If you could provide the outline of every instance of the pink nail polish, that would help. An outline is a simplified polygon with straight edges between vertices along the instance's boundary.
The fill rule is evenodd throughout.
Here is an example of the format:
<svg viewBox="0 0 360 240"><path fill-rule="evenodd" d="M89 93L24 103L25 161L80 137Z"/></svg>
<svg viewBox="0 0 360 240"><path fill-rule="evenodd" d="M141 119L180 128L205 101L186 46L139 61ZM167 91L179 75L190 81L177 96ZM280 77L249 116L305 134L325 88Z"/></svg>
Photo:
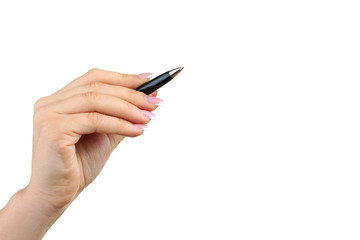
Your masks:
<svg viewBox="0 0 360 240"><path fill-rule="evenodd" d="M145 117L153 118L157 116L153 113L145 110L141 110L141 111Z"/></svg>
<svg viewBox="0 0 360 240"><path fill-rule="evenodd" d="M163 102L163 100L159 98L150 96L146 96L148 103L157 105Z"/></svg>
<svg viewBox="0 0 360 240"><path fill-rule="evenodd" d="M151 75L153 73L143 73L136 75L139 79L143 79Z"/></svg>
<svg viewBox="0 0 360 240"><path fill-rule="evenodd" d="M134 127L139 130L141 131L145 129L146 127L147 129L147 125L143 124L134 124Z"/></svg>

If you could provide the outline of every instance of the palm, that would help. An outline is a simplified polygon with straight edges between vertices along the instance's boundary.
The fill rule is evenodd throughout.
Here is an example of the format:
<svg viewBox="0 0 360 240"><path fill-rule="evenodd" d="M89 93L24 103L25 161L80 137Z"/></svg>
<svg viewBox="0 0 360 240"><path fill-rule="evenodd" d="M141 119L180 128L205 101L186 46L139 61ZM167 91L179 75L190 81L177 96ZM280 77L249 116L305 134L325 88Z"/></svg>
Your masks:
<svg viewBox="0 0 360 240"><path fill-rule="evenodd" d="M40 191L56 206L64 206L70 202L87 186L96 178L104 166L111 153L124 137L119 135L94 133L67 139L69 144L65 144L62 148L61 152L58 152L62 159L48 158L56 161L51 161L50 167L46 172L42 171L43 168L33 168L34 175L42 177L34 179L35 185L41 186ZM34 161L41 160L41 156L34 155ZM35 148L46 145L49 146L49 141L45 144L38 144ZM76 142L76 144L72 144L69 142ZM35 164L38 165L44 166L44 164ZM56 144L50 144L50 146L54 146ZM52 178L52 181L47 180ZM36 150L35 152L40 152Z"/></svg>
<svg viewBox="0 0 360 240"><path fill-rule="evenodd" d="M80 185L81 189L85 188L88 185L96 178L104 166L111 153L114 149L124 137L122 136L109 134L93 133L94 134L83 135L77 143L76 142L75 148L78 167L79 172L78 175L80 178Z"/></svg>

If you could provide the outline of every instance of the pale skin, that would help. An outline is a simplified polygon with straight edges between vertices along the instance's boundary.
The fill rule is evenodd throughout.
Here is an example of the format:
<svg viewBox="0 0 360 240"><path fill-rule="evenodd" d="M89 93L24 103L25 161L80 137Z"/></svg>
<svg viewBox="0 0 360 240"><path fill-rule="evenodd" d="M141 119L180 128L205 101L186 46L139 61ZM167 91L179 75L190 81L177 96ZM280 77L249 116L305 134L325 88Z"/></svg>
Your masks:
<svg viewBox="0 0 360 240"><path fill-rule="evenodd" d="M82 76L72 81L68 85L51 95L40 99L34 105L32 169L31 179L25 188L17 192L0 212L0 240L37 240L42 238L48 230L80 193L85 188L98 176L112 152L125 137L136 137L142 134L147 123L151 120L152 112L162 100L156 97L156 92L148 96L134 89L149 80L145 74L138 75L124 74L97 69L93 69Z"/></svg>

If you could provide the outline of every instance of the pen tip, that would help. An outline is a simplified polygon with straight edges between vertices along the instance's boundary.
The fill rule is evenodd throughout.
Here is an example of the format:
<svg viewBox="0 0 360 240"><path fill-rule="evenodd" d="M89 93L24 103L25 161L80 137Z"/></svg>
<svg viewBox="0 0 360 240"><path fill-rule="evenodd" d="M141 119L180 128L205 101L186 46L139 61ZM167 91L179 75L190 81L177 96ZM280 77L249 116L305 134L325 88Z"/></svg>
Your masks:
<svg viewBox="0 0 360 240"><path fill-rule="evenodd" d="M169 72L169 73L173 79L178 73L180 73L183 69L185 67L179 67L174 69L170 71Z"/></svg>

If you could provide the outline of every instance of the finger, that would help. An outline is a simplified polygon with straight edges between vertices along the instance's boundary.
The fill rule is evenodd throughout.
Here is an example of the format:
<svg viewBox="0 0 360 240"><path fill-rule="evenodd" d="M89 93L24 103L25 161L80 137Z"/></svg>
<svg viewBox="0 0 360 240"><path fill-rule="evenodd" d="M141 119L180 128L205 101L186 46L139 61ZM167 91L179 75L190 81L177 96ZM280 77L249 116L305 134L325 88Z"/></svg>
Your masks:
<svg viewBox="0 0 360 240"><path fill-rule="evenodd" d="M151 98L154 95L150 95L150 98L148 96L141 92L121 86L117 86L106 84L99 82L95 82L90 84L83 86L76 87L60 93L55 94L49 97L43 99L37 106L39 108L49 104L69 98L79 94L83 94L87 92L96 92L100 94L104 94L112 96L117 97L134 105L141 109L149 111L154 111L157 107L156 103ZM161 99L156 100L160 103Z"/></svg>
<svg viewBox="0 0 360 240"><path fill-rule="evenodd" d="M148 96L156 97L158 93L158 91L156 91L152 93Z"/></svg>
<svg viewBox="0 0 360 240"><path fill-rule="evenodd" d="M80 77L76 79L71 82L66 86L58 91L59 92L65 91L65 90L79 86L84 85L95 82L100 82L112 85L116 85L134 89L138 87L148 81L149 81L149 78L143 77L147 75L143 74L136 75L134 74L126 74L94 68L89 71Z"/></svg>
<svg viewBox="0 0 360 240"><path fill-rule="evenodd" d="M44 107L39 110L48 111L53 111L62 114L68 114L85 113L96 112L120 118L127 120L133 123L137 123L142 124L148 123L150 120L151 113L147 111L141 110L134 105L130 103L119 98L108 95L102 94L95 92L88 92L76 95L61 101L55 102Z"/></svg>
<svg viewBox="0 0 360 240"><path fill-rule="evenodd" d="M80 135L86 134L97 133L114 134L123 136L134 137L141 135L146 127L146 125L140 124L133 124L125 120L95 112L89 113L81 113L77 114L69 115L65 118L67 129L73 133Z"/></svg>

